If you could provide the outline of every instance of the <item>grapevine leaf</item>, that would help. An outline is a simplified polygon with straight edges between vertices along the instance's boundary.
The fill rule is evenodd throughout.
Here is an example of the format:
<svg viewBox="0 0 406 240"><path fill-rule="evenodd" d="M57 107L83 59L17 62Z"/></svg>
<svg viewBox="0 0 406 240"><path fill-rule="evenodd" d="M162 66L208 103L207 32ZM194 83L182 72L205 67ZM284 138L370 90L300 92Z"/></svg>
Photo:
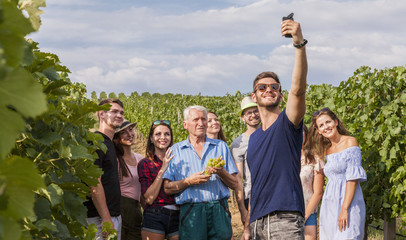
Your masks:
<svg viewBox="0 0 406 240"><path fill-rule="evenodd" d="M19 240L21 235L21 230L17 222L10 218L5 217L0 215L0 239L15 240Z"/></svg>
<svg viewBox="0 0 406 240"><path fill-rule="evenodd" d="M57 233L55 235L56 238L59 239L69 239L71 237L67 226L59 221L57 220L54 221L54 222L56 225L57 229Z"/></svg>
<svg viewBox="0 0 406 240"><path fill-rule="evenodd" d="M5 120L0 123L0 127L4 132L0 141L0 158L4 158L14 145L14 142L24 128L24 122L20 115L17 114L17 112L27 117L33 117L40 114L46 110L46 101L45 96L42 92L41 85L35 82L31 75L26 70L19 68L8 73L4 79L0 83L0 117Z"/></svg>
<svg viewBox="0 0 406 240"><path fill-rule="evenodd" d="M49 220L47 219L42 219L38 221L35 224L38 229L38 230L42 231L46 229L50 230L54 232L58 231L58 230L55 224Z"/></svg>
<svg viewBox="0 0 406 240"><path fill-rule="evenodd" d="M22 59L24 52L24 48L26 47L25 42L24 36L34 31L29 20L25 18L21 11L14 6L14 4L8 1L1 1L0 3L2 6L2 20L0 23L0 44L3 48L4 53L7 60L7 64L10 66L16 67Z"/></svg>
<svg viewBox="0 0 406 240"><path fill-rule="evenodd" d="M34 117L46 111L47 107L47 104L45 96L42 92L42 86L36 82L30 73L23 69L19 68L9 73L3 81L0 81L0 102L7 106L11 106L14 108L24 116L29 117Z"/></svg>
<svg viewBox="0 0 406 240"><path fill-rule="evenodd" d="M42 189L41 192L47 197L51 204L51 206L54 206L61 203L62 199L63 191L58 185L54 184L51 184L45 188L47 189Z"/></svg>
<svg viewBox="0 0 406 240"><path fill-rule="evenodd" d="M59 80L59 76L54 67L50 67L45 69L41 72L50 80L53 81L57 81Z"/></svg>
<svg viewBox="0 0 406 240"><path fill-rule="evenodd" d="M53 81L51 82L47 85L46 86L44 92L47 93L48 93L56 89L58 89L63 86L68 84L70 83L64 80L56 80L58 81Z"/></svg>
<svg viewBox="0 0 406 240"><path fill-rule="evenodd" d="M397 152L395 147L393 147L392 149L391 147L390 153L390 157L391 159L395 159L396 158L396 154Z"/></svg>
<svg viewBox="0 0 406 240"><path fill-rule="evenodd" d="M20 134L23 129L24 129L25 123L19 114L12 110L1 104L0 105L0 118L4 121L0 121L0 127L2 134L0 141L0 159L5 157L10 151L15 144L15 141Z"/></svg>
<svg viewBox="0 0 406 240"><path fill-rule="evenodd" d="M55 132L45 132L43 136L41 138L37 139L40 143L48 146L56 142L57 141L62 139L62 136Z"/></svg>
<svg viewBox="0 0 406 240"><path fill-rule="evenodd" d="M64 201L64 207L67 213L72 218L78 219L76 220L83 225L87 225L86 217L87 217L86 213L86 209L84 205L82 203L83 200L75 194L71 192L67 191L66 190L63 197Z"/></svg>
<svg viewBox="0 0 406 240"><path fill-rule="evenodd" d="M19 2L20 8L26 10L29 16L29 18L35 30L39 30L41 23L40 15L44 13L42 10L39 10L40 7L45 7L46 5L45 0L19 0Z"/></svg>
<svg viewBox="0 0 406 240"><path fill-rule="evenodd" d="M30 65L32 63L33 59L33 50L31 44L27 41L25 42L26 48L25 46L22 60L22 65L25 66Z"/></svg>
<svg viewBox="0 0 406 240"><path fill-rule="evenodd" d="M70 146L66 146L61 142L59 146L59 150L58 150L60 157L65 158L70 158L71 156L71 148Z"/></svg>
<svg viewBox="0 0 406 240"><path fill-rule="evenodd" d="M6 184L6 177L0 175L0 212L5 210L7 208L8 202L8 196L3 192L5 192Z"/></svg>
<svg viewBox="0 0 406 240"><path fill-rule="evenodd" d="M391 205L385 202L386 203L384 203L381 205L385 208L391 208Z"/></svg>
<svg viewBox="0 0 406 240"><path fill-rule="evenodd" d="M86 235L84 239L85 240L92 240L96 238L96 235L98 230L96 224L92 223L93 224L88 225L88 230Z"/></svg>
<svg viewBox="0 0 406 240"><path fill-rule="evenodd" d="M72 159L89 158L93 158L93 157L89 152L87 148L81 145L71 145L71 157Z"/></svg>
<svg viewBox="0 0 406 240"><path fill-rule="evenodd" d="M15 219L33 215L34 197L34 191L44 186L42 178L37 172L35 165L30 160L15 156L12 157L0 162L0 176L2 175L6 177L6 193L9 197L8 202L8 206L4 214Z"/></svg>
<svg viewBox="0 0 406 240"><path fill-rule="evenodd" d="M35 213L37 217L37 219L45 219L43 218L49 219L51 216L50 202L46 199L44 198L40 198L35 202L34 209Z"/></svg>

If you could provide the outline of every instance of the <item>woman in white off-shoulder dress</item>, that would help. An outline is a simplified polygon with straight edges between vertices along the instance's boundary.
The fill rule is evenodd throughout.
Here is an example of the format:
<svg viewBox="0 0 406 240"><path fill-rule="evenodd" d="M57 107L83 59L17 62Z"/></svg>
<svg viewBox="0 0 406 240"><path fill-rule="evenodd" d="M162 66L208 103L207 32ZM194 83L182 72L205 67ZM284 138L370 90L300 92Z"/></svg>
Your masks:
<svg viewBox="0 0 406 240"><path fill-rule="evenodd" d="M324 108L319 111L314 112L309 134L312 140L312 146L314 151L325 155L327 162L324 168L324 173L328 180L322 200L319 218L320 236L320 240L353 239L363 239L365 222L365 204L361 188L359 182L366 181L366 174L361 164L361 151L355 138L350 136L340 120L329 108Z"/></svg>

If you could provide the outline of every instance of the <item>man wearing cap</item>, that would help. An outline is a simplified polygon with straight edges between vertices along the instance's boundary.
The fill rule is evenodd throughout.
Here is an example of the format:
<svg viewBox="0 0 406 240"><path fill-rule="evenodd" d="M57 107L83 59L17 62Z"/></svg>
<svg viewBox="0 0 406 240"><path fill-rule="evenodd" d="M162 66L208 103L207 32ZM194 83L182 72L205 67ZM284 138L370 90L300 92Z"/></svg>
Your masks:
<svg viewBox="0 0 406 240"><path fill-rule="evenodd" d="M245 96L241 102L241 108L238 112L238 114L246 125L247 126L247 130L235 139L232 144L230 149L235 162L239 173L237 175L239 181L239 185L236 191L237 195L237 200L242 222L244 224L247 213L249 199L249 195L251 191L251 177L249 169L247 164L246 157L247 149L250 136L255 130L259 128L260 124L260 119L257 104L252 100L251 96Z"/></svg>
<svg viewBox="0 0 406 240"><path fill-rule="evenodd" d="M175 144L171 147L174 157L170 163L168 168L163 176L165 192L170 195L175 194L175 202L180 205L179 240L202 240L211 239L228 240L232 238L232 233L231 216L228 207L227 199L231 196L228 188L236 189L238 183L236 175L237 169L227 145L224 141L213 139L206 137L207 123L207 109L201 106L189 106L184 111L184 119L183 126L189 133L188 138L184 141ZM222 157L225 162L224 167L206 167L209 159ZM204 174L205 167L209 174Z"/></svg>
<svg viewBox="0 0 406 240"><path fill-rule="evenodd" d="M301 149L303 137L302 128L305 111L305 100L307 69L307 60L305 46L307 42L303 37L300 24L291 20L286 20L281 23L281 35L291 34L295 53L291 85L285 109L281 111L279 107L282 97L282 93L278 76L273 72L263 72L254 79L252 98L257 104L262 124L250 137L247 153L247 160L251 175L251 189L249 215L249 221L246 221L242 239L289 239L304 239L304 200L300 177L301 162L300 164Z"/></svg>
<svg viewBox="0 0 406 240"><path fill-rule="evenodd" d="M109 98L101 101L98 105L110 104L111 108L107 111L103 110L98 111L99 127L96 133L101 134L104 139L104 143L107 147L107 151L97 150L98 157L95 161L95 164L102 168L103 172L102 176L98 179L99 183L95 186L90 186L91 194L91 198L84 203L88 210L87 213L87 218L88 224L95 223L98 230L97 235L97 239L104 239L101 232L103 223L108 222L112 224L117 233L118 239L121 239L121 227L120 204L121 193L118 172L118 164L114 145L112 141L116 129L119 129L124 120L123 104L119 99Z"/></svg>

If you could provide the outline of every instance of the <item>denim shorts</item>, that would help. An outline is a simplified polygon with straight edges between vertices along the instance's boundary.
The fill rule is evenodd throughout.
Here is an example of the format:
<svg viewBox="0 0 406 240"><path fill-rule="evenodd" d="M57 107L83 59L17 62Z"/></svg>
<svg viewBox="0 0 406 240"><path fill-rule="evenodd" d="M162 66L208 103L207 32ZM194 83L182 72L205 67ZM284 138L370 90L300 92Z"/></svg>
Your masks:
<svg viewBox="0 0 406 240"><path fill-rule="evenodd" d="M161 234L167 237L170 237L178 235L179 227L179 210L172 210L158 206L153 207L149 207L144 210L142 228L143 231L146 231Z"/></svg>
<svg viewBox="0 0 406 240"><path fill-rule="evenodd" d="M305 223L305 226L316 226L317 224L317 218L316 213L312 213L314 214L311 214L308 218Z"/></svg>

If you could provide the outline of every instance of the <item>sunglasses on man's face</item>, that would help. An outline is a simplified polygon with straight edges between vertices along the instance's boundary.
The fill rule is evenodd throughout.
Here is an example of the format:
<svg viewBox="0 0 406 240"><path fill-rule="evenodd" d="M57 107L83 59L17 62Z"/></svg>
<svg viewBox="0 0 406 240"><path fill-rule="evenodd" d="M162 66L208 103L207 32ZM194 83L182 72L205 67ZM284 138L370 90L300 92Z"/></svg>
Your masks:
<svg viewBox="0 0 406 240"><path fill-rule="evenodd" d="M263 92L264 90L265 92L268 87L273 91L279 91L280 89L280 84L278 83L273 83L269 84L257 84L255 87L255 91L259 90L259 91Z"/></svg>
<svg viewBox="0 0 406 240"><path fill-rule="evenodd" d="M155 120L154 122L153 120L153 125L157 125L162 124L170 125L171 124L169 120Z"/></svg>

